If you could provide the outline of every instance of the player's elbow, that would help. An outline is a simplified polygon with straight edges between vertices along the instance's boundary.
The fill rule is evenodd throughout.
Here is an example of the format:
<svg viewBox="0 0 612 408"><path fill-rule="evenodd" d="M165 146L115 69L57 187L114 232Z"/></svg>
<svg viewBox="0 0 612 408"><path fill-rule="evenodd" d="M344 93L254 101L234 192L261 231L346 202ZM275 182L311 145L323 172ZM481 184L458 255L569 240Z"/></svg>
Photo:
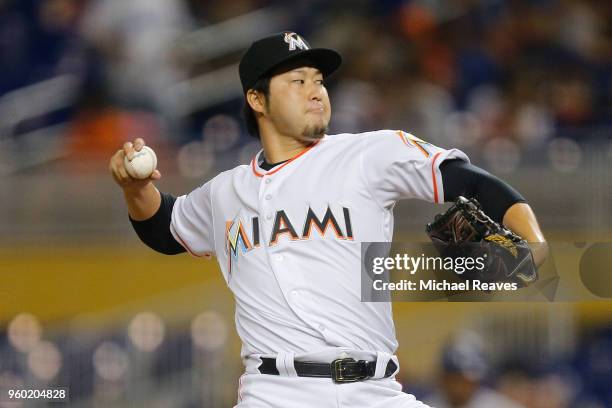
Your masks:
<svg viewBox="0 0 612 408"><path fill-rule="evenodd" d="M149 247L159 253L166 255L177 255L186 252L186 250L181 246L168 245L166 246L155 247L149 246Z"/></svg>
<svg viewBox="0 0 612 408"><path fill-rule="evenodd" d="M170 233L164 234L146 235L138 233L138 235L141 241L147 246L157 252L166 255L175 255L186 252L182 245L181 245L172 237Z"/></svg>

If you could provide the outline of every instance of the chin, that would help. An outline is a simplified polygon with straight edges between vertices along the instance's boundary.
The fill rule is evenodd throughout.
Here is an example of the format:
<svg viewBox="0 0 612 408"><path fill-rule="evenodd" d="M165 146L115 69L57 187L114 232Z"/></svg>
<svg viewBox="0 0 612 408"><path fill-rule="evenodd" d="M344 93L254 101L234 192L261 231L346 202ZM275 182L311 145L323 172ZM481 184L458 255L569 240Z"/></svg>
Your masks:
<svg viewBox="0 0 612 408"><path fill-rule="evenodd" d="M305 127L301 135L301 139L305 141L315 141L319 140L323 138L328 129L327 125L314 125Z"/></svg>

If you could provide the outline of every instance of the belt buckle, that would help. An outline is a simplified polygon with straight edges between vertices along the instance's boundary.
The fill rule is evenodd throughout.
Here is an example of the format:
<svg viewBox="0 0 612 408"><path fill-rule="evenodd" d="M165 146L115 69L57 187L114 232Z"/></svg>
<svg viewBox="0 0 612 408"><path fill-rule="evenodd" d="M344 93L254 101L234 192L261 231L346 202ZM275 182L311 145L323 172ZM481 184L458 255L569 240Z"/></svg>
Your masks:
<svg viewBox="0 0 612 408"><path fill-rule="evenodd" d="M356 361L352 358L344 358L342 359L337 359L332 361L331 366L331 376L334 383L348 383L360 381L368 377L365 374L361 375L354 373L346 373L347 364L358 364L366 362L364 360Z"/></svg>

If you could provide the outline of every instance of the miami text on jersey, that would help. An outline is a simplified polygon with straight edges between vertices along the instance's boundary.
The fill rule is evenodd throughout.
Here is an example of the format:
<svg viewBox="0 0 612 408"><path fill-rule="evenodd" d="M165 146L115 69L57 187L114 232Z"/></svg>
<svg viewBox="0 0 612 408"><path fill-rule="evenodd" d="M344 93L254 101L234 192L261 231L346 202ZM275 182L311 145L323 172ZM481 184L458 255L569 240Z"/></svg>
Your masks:
<svg viewBox="0 0 612 408"><path fill-rule="evenodd" d="M285 210L280 210L276 212L268 246L275 246L284 236L291 240L309 240L314 229L322 238L326 237L327 229L331 230L337 239L344 240L354 240L349 208L342 207L342 218L344 222L344 229L340 224L329 205L322 219L318 217L311 207L308 207L304 220L302 229L298 230L295 223L291 221ZM228 264L230 273L232 262L237 262L237 257L240 252L245 253L260 246L260 232L259 217L252 217L251 223L250 238L242 218L238 217L226 222L226 249L228 256Z"/></svg>

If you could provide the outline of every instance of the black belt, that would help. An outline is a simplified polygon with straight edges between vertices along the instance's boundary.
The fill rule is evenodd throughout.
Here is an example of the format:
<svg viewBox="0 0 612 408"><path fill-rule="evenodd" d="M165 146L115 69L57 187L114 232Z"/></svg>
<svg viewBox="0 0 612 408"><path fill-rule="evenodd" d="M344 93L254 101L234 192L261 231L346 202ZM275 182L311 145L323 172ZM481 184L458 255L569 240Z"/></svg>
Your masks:
<svg viewBox="0 0 612 408"><path fill-rule="evenodd" d="M304 362L294 361L294 365L297 375L301 377L309 377L332 378L335 383L344 383L361 381L374 376L376 368L376 361L355 360L351 358L335 359L330 363L324 363ZM280 375L276 365L276 358L262 358L262 363L258 368L261 374L276 375ZM384 377L390 377L396 370L398 366L390 359L386 368Z"/></svg>

